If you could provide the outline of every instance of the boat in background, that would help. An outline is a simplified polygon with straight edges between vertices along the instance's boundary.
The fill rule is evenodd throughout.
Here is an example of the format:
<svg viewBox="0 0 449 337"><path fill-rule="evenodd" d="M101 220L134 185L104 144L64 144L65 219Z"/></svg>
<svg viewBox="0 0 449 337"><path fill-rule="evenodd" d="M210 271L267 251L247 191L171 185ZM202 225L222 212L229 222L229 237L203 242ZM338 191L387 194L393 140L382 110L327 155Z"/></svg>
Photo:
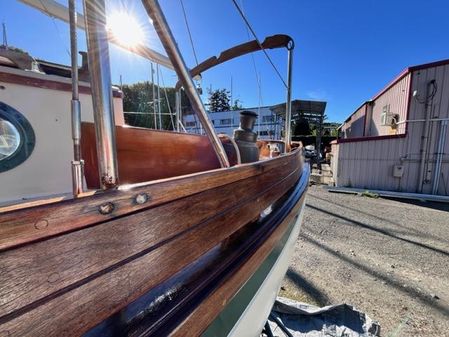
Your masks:
<svg viewBox="0 0 449 337"><path fill-rule="evenodd" d="M186 67L157 0L142 0L166 51L170 65L181 80L178 89L186 92L207 136L179 132L131 127L124 124L121 90L111 86L104 4L103 0L85 0L84 26L88 43L88 61L79 69L77 61L75 0L69 0L72 62L71 68L36 60L19 51L0 49L0 139L4 141L0 146L0 199L3 204L0 208L0 335L13 336L257 336L264 326L289 263L300 228L309 175L302 148L292 148L290 140L292 40L284 34L268 38L262 43L254 41L233 48L191 70ZM286 46L289 56L285 140L259 141L252 129L256 118L253 114L242 114L240 127L233 138L215 134L192 80L192 75L249 52ZM54 2L46 0L48 12Z"/></svg>

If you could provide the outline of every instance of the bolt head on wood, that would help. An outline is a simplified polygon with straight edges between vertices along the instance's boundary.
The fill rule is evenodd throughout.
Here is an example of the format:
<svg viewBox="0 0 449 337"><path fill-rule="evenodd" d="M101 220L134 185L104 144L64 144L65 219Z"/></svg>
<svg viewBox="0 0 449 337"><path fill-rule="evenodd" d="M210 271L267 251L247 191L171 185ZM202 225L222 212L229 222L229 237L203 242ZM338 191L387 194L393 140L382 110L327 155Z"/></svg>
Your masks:
<svg viewBox="0 0 449 337"><path fill-rule="evenodd" d="M99 212L104 215L112 213L115 207L113 203L112 202L108 202L99 206Z"/></svg>
<svg viewBox="0 0 449 337"><path fill-rule="evenodd" d="M145 203L150 199L148 194L146 193L140 193L136 195L134 199L136 204L138 204L140 205Z"/></svg>

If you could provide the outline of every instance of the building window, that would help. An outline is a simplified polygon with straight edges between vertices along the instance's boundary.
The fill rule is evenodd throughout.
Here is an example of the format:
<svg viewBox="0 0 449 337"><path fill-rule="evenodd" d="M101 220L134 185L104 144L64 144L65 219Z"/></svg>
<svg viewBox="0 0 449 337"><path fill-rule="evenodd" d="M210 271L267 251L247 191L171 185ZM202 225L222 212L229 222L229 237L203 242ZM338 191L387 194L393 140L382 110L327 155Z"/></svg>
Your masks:
<svg viewBox="0 0 449 337"><path fill-rule="evenodd" d="M262 118L262 122L265 123L270 123L274 121L274 116L263 116Z"/></svg>
<svg viewBox="0 0 449 337"><path fill-rule="evenodd" d="M220 119L219 122L220 125L231 125L232 123L232 118L228 118L226 119Z"/></svg>
<svg viewBox="0 0 449 337"><path fill-rule="evenodd" d="M196 125L195 121L188 121L185 123L186 127L195 127Z"/></svg>
<svg viewBox="0 0 449 337"><path fill-rule="evenodd" d="M389 124L388 121L390 113L390 104L386 105L382 108L381 119L381 125L383 125L384 126Z"/></svg>
<svg viewBox="0 0 449 337"><path fill-rule="evenodd" d="M22 114L8 105L0 101L0 172L8 171L24 162L31 154L34 148L35 142L35 135L30 123L28 121Z"/></svg>

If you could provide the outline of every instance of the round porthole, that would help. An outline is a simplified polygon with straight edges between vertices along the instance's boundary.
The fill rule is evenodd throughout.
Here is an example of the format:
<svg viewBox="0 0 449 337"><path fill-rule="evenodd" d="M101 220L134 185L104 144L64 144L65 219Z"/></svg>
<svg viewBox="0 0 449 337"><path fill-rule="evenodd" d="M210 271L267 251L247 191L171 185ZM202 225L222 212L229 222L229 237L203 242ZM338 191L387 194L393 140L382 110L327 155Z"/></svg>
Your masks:
<svg viewBox="0 0 449 337"><path fill-rule="evenodd" d="M0 172L2 172L10 170L24 162L31 154L34 148L35 142L35 135L30 123L28 121L22 114L10 106L0 101Z"/></svg>

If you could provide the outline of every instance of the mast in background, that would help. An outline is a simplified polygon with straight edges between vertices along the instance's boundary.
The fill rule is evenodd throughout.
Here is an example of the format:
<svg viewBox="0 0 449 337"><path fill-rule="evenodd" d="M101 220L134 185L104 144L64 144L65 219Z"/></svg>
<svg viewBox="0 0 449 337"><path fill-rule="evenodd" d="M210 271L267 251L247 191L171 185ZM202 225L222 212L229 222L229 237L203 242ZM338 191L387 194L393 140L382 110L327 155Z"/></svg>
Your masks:
<svg viewBox="0 0 449 337"><path fill-rule="evenodd" d="M170 60L174 67L177 74L192 105L193 109L196 113L210 140L220 163L221 167L229 167L230 165L227 155L220 140L208 118L206 111L189 71L182 57L171 31L159 5L158 1L154 0L141 0L147 12L153 21L153 24L158 35Z"/></svg>
<svg viewBox="0 0 449 337"><path fill-rule="evenodd" d="M159 73L160 69L159 68L159 64L156 64L156 68L157 76L156 75L157 81L157 102L158 120L158 126L161 131L162 129L162 120L161 113L160 94L160 82Z"/></svg>
<svg viewBox="0 0 449 337"><path fill-rule="evenodd" d="M154 129L158 129L157 127L157 123L156 106L156 100L155 95L156 97L156 92L154 80L154 66L152 61L151 64L151 73L152 91L152 99L153 111Z"/></svg>
<svg viewBox="0 0 449 337"><path fill-rule="evenodd" d="M3 41L2 45L6 48L4 49L8 49L7 35L6 24L4 21L2 24L2 31Z"/></svg>

